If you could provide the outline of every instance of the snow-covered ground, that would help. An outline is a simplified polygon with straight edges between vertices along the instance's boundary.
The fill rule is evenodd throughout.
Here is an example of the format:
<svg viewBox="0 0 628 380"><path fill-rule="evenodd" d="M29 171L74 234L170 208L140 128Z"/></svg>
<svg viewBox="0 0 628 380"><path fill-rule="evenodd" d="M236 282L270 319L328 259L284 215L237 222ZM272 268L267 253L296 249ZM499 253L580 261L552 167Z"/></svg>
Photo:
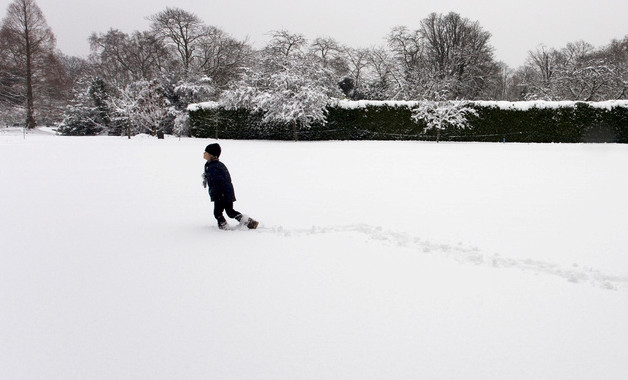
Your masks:
<svg viewBox="0 0 628 380"><path fill-rule="evenodd" d="M624 379L628 371L628 176L628 145L503 144L406 142L312 142L220 141L239 198L235 208L262 221L259 231L219 231L215 226L207 193L201 186L202 150L212 140L172 138L58 137L44 131L23 136L20 130L0 129L0 378L14 379Z"/></svg>

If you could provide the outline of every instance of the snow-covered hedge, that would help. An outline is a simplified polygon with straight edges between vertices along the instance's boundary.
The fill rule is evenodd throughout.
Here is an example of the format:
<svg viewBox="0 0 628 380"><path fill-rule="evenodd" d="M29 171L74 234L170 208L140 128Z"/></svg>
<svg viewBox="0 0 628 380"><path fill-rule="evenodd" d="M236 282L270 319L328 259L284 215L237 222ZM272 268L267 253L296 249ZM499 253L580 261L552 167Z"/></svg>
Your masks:
<svg viewBox="0 0 628 380"><path fill-rule="evenodd" d="M451 126L441 130L440 140L464 141L557 142L613 142L628 143L628 100L600 102L550 102L544 101L524 102L472 101L468 105L477 111L477 115L469 115L468 128L462 129ZM412 110L421 103L414 101L357 101L335 100L327 107L327 122L298 132L300 140L431 140L436 138L437 131L427 128L424 122L412 120ZM291 127L287 125L269 124L262 123L262 115L252 113L245 110L225 110L216 102L189 105L191 131L194 136L233 139L283 139L288 140L293 138Z"/></svg>

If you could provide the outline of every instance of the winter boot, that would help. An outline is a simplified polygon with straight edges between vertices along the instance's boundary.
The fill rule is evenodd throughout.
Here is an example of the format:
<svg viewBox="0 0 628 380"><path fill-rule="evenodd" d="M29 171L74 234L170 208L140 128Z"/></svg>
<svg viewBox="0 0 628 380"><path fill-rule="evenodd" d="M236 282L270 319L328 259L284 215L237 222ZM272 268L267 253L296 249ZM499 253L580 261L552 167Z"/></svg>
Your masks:
<svg viewBox="0 0 628 380"><path fill-rule="evenodd" d="M259 223L259 222L251 218L249 218L249 220L247 224L247 228L250 229L256 229L258 227Z"/></svg>
<svg viewBox="0 0 628 380"><path fill-rule="evenodd" d="M224 230L228 229L228 224L224 218L222 218L218 220L218 228L222 230Z"/></svg>
<svg viewBox="0 0 628 380"><path fill-rule="evenodd" d="M245 226L249 229L256 229L259 224L259 223L248 216L246 215L238 215L235 219L239 221L240 225Z"/></svg>

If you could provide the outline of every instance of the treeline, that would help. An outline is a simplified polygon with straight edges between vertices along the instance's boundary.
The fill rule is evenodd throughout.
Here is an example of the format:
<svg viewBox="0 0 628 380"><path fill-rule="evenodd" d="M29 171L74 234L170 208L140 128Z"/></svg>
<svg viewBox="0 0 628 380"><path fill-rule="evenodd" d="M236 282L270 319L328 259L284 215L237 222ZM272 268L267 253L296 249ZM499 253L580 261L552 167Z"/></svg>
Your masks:
<svg viewBox="0 0 628 380"><path fill-rule="evenodd" d="M628 85L628 36L598 49L584 42L576 42L559 49L539 47L520 68L512 69L497 60L490 42L491 34L478 23L456 13L428 15L414 27L394 27L387 36L385 46L366 48L346 47L329 37L310 40L285 30L271 31L269 44L257 50L247 40L238 40L219 28L207 24L192 12L170 7L149 17L149 30L126 33L114 29L90 35L90 53L87 59L67 56L56 50L54 36L35 0L13 0L0 26L0 124L33 127L37 124L57 125L62 133L73 135L159 133L190 134L187 104L210 100L232 109L245 108L263 113L263 122L286 122L295 131L322 122L329 99L412 100L422 99L439 101L452 99L483 100L525 100L529 99L597 101L626 98Z"/></svg>

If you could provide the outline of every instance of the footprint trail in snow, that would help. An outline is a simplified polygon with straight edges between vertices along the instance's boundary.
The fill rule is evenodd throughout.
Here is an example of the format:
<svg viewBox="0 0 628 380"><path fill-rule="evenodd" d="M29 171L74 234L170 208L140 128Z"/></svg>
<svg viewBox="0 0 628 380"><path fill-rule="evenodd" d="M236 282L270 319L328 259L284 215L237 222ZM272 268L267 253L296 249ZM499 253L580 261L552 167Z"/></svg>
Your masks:
<svg viewBox="0 0 628 380"><path fill-rule="evenodd" d="M587 283L593 286L611 290L628 289L628 275L610 275L589 267L584 267L574 264L569 268L555 263L529 259L517 259L504 257L499 254L486 254L476 247L469 247L461 244L455 245L434 243L406 233L397 232L365 224L350 225L325 227L315 226L308 229L289 229L279 226L262 227L256 232L278 234L288 237L295 237L322 234L356 234L363 235L370 240L384 244L410 249L422 254L437 254L464 264L469 264L494 268L514 268L529 272L559 277L573 283Z"/></svg>

